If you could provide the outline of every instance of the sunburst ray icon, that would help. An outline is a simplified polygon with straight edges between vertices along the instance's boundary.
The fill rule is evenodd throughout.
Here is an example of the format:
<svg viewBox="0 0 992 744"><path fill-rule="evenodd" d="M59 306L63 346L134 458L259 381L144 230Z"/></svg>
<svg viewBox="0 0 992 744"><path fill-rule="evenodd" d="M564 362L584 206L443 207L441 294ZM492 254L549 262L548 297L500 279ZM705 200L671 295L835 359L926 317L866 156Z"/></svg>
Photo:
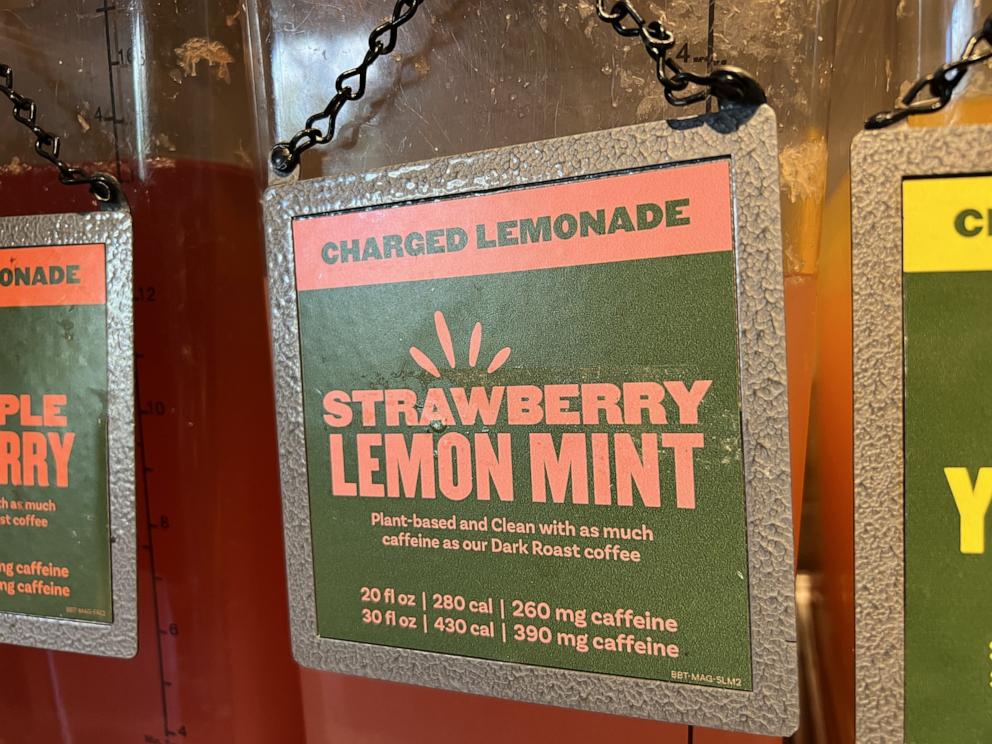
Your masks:
<svg viewBox="0 0 992 744"><path fill-rule="evenodd" d="M451 369L456 369L457 363L454 346L450 330L443 312L437 310L434 314L434 319L437 336L446 360ZM483 329L481 322L477 322L474 326L470 337L468 353L468 363L470 368L476 368L481 350ZM431 358L416 346L412 346L409 351L412 358L416 364L433 377L440 378L441 373L437 365ZM493 357L486 370L488 374L492 374L501 368L509 359L511 352L511 347L503 347Z"/></svg>

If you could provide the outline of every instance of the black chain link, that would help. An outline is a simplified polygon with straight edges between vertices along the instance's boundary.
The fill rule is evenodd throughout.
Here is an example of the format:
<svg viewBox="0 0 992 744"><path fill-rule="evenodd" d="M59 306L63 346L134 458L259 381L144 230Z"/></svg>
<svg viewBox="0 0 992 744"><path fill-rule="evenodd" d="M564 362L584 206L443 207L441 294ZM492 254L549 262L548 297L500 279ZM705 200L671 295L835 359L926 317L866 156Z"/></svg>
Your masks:
<svg viewBox="0 0 992 744"><path fill-rule="evenodd" d="M865 128L870 130L885 128L913 115L934 113L943 109L950 101L954 91L964 78L969 68L982 63L992 58L992 15L989 15L978 32L970 38L960 59L941 66L933 73L917 81L904 95L893 110L876 114L867 120ZM929 93L928 97L916 100L925 89Z"/></svg>
<svg viewBox="0 0 992 744"><path fill-rule="evenodd" d="M601 20L609 22L621 36L640 36L648 53L657 63L657 76L665 91L665 97L672 105L683 106L702 101L711 95L722 103L731 102L758 105L766 102L765 94L759 83L744 70L728 66L716 67L708 75L700 75L684 70L667 55L676 43L674 37L659 21L645 22L626 0L614 2L608 11L604 0L598 0L598 13ZM318 144L325 144L333 138L339 113L347 102L360 99L365 93L368 70L377 59L392 52L396 45L398 29L413 17L424 0L399 0L394 7L392 17L372 31L364 59L357 67L340 74L335 83L336 92L325 108L308 119L304 128L288 141L278 143L271 152L270 158L273 169L281 175L288 175L298 167L302 153ZM677 95L691 85L700 88L681 96ZM316 125L326 119L327 128L324 132ZM624 25L629 20L632 25Z"/></svg>
<svg viewBox="0 0 992 744"><path fill-rule="evenodd" d="M60 158L61 138L41 128L37 123L37 108L34 101L18 93L14 88L14 74L12 68L0 62L0 93L7 97L13 105L13 116L15 120L30 130L35 138L35 152L58 169L60 182L67 185L88 185L92 194L97 201L105 203L120 201L120 190L116 179L105 173L97 173L89 174L79 168L71 167Z"/></svg>
<svg viewBox="0 0 992 744"><path fill-rule="evenodd" d="M391 18L374 29L369 36L368 49L363 60L358 66L339 75L335 84L335 93L324 109L307 119L305 127L287 142L279 142L271 151L271 164L275 171L284 175L291 173L298 166L302 153L318 144L324 144L330 141L335 134L338 114L347 102L360 99L365 94L368 70L377 59L392 52L396 46L398 29L411 20L424 0L398 0L395 4ZM317 124L323 120L327 121L326 132L321 130Z"/></svg>
<svg viewBox="0 0 992 744"><path fill-rule="evenodd" d="M672 106L685 106L701 102L713 95L720 103L736 103L752 105L760 105L767 102L764 90L755 78L740 68L729 66L717 66L703 76L682 68L668 53L676 46L675 35L658 20L646 22L627 0L597 0L597 12L600 19L611 24L617 33L626 37L639 37L648 54L655 62L658 82L662 85L666 99Z"/></svg>

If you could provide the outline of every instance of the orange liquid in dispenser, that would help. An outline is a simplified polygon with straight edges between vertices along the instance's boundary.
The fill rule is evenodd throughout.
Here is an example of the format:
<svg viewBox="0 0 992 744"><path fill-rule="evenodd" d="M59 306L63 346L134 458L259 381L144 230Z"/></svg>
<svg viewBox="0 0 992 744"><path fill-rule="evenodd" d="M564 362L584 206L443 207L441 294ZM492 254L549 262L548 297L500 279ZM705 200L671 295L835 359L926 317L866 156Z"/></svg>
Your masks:
<svg viewBox="0 0 992 744"><path fill-rule="evenodd" d="M308 744L463 744L468 741L474 744L548 744L552 742L581 742L604 741L661 744L688 744L687 727L545 706L521 703L332 674L303 670Z"/></svg>
<svg viewBox="0 0 992 744"><path fill-rule="evenodd" d="M135 231L135 337L140 419L138 429L139 654L134 660L111 660L0 646L0 669L5 685L0 700L0 744L167 744L266 744L303 742L298 670L290 652L281 525L270 352L256 181L251 173L229 167L178 162L151 166L146 181L128 186ZM0 208L6 215L88 208L85 191L60 186L48 170L34 169L18 176L0 172Z"/></svg>
<svg viewBox="0 0 992 744"><path fill-rule="evenodd" d="M794 541L797 557L799 544L807 455L812 387L816 355L816 322L817 270L827 151L823 135L813 132L806 141L786 148L780 157L783 197L782 216L783 258L787 361Z"/></svg>
<svg viewBox="0 0 992 744"><path fill-rule="evenodd" d="M307 744L463 744L468 741L474 744L548 744L554 742L622 742L626 744L782 744L780 738L694 728L692 732L685 726L489 698L303 670L304 701L307 712Z"/></svg>
<svg viewBox="0 0 992 744"><path fill-rule="evenodd" d="M820 296L818 301L816 390L811 411L810 451L811 472L807 483L812 497L820 503L822 586L825 617L823 642L831 662L824 665L828 722L832 724L832 740L845 743L854 739L855 670L854 581L853 366L851 244L851 179L847 175L828 198L824 211L825 232L820 265ZM911 128L992 122L992 97L961 98L941 113L909 118Z"/></svg>

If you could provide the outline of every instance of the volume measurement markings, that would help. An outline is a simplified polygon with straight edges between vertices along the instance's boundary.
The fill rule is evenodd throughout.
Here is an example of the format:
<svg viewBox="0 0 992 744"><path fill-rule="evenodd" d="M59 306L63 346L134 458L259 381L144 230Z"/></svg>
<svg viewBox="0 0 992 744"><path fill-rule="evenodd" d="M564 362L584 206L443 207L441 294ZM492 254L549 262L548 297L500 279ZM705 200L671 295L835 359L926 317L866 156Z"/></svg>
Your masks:
<svg viewBox="0 0 992 744"><path fill-rule="evenodd" d="M179 636L180 629L177 623L163 624L158 586L164 579L158 572L155 548L155 532L170 528L169 516L162 514L156 520L153 516L149 481L156 471L148 462L145 418L165 415L167 408L162 401L143 402L141 393L139 368L144 357L143 353L135 353L135 397L138 402L137 429L137 445L138 463L142 473L141 492L146 518L145 524L146 540L142 548L148 551L150 572L152 577L151 587L153 610L155 619L157 663L159 677L160 699L164 740L152 735L144 735L145 744L172 744L172 738L178 736L186 737L188 733L185 725L173 729L170 720L168 693L173 684L167 677L165 666L165 640Z"/></svg>
<svg viewBox="0 0 992 744"><path fill-rule="evenodd" d="M102 6L97 8L96 13L103 16L107 63L107 70L111 113L109 117L103 114L102 109L98 108L95 116L98 120L111 123L112 127L116 173L118 180L122 180L122 171L120 137L119 127L126 122L118 113L117 102L117 92L115 80L115 69L129 60L133 63L133 49L129 48L125 53L119 46L116 19L117 5L104 2ZM114 17L112 22L112 13Z"/></svg>
<svg viewBox="0 0 992 744"><path fill-rule="evenodd" d="M707 75L711 75L713 70L715 54L715 28L716 6L716 0L708 0L707 41L706 40L707 48L706 60L707 66ZM708 113L712 111L712 96L706 99L706 110ZM703 61L696 58L696 62ZM722 60L721 65L727 63Z"/></svg>

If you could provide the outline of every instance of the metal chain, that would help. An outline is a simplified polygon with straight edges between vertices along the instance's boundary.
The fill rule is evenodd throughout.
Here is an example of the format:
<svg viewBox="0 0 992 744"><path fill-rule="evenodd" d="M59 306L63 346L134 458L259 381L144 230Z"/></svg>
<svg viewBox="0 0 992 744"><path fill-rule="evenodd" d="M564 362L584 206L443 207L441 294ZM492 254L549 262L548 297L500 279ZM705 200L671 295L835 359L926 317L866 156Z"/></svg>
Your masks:
<svg viewBox="0 0 992 744"><path fill-rule="evenodd" d="M120 190L116 179L105 173L97 173L89 174L79 168L71 167L60 158L61 138L41 128L37 123L37 108L34 101L18 93L14 88L14 73L10 66L0 63L0 93L7 97L14 106L13 111L13 118L32 132L35 138L35 152L58 169L60 182L66 185L88 185L92 194L96 200L103 203L116 202L120 197Z"/></svg>
<svg viewBox="0 0 992 744"><path fill-rule="evenodd" d="M627 0L620 0L610 3L606 0L597 0L597 12L600 20L610 23L617 33L626 37L639 37L649 56L655 61L657 81L662 85L666 99L672 106L685 106L701 102L713 95L720 103L763 104L767 100L764 90L755 78L742 69L730 66L717 66L704 76L684 69L674 60L667 55L676 45L675 35L657 20L646 22Z"/></svg>
<svg viewBox="0 0 992 744"><path fill-rule="evenodd" d="M964 78L969 68L982 63L992 58L992 13L984 21L982 28L968 41L960 59L941 66L933 73L917 81L904 95L893 110L876 114L867 120L865 128L870 130L884 128L916 114L927 114L939 111L949 103L954 91ZM930 96L920 100L916 100L926 88Z"/></svg>
<svg viewBox="0 0 992 744"><path fill-rule="evenodd" d="M280 142L273 149L270 157L272 166L276 172L286 175L295 170L299 163L302 153L316 145L328 143L335 134L338 114L347 102L360 99L365 94L368 70L377 59L392 52L396 46L398 29L411 20L424 0L398 0L395 4L391 18L374 29L369 36L368 49L363 60L358 66L339 75L335 84L335 93L324 109L308 118L303 129L287 142ZM321 130L317 124L323 120L327 121L326 132Z"/></svg>
<svg viewBox="0 0 992 744"><path fill-rule="evenodd" d="M712 95L722 103L729 102L759 105L766 102L765 94L759 83L744 70L728 66L716 67L708 75L698 75L683 69L667 55L675 44L674 36L657 21L645 22L626 0L616 1L607 11L605 0L598 0L598 13L601 20L609 22L621 36L640 36L649 55L657 62L657 78L664 88L666 99L675 106L683 106L702 101ZM397 0L391 18L372 31L364 59L357 67L340 74L335 83L336 92L325 108L308 119L304 128L288 141L278 143L271 152L270 159L273 170L282 175L288 175L298 167L302 153L316 145L328 143L335 134L338 115L347 102L360 99L365 94L368 70L377 59L392 52L397 42L397 31L414 16L424 0ZM700 88L680 96L691 84ZM326 131L321 130L317 124L326 119ZM624 25L628 18L632 25Z"/></svg>

